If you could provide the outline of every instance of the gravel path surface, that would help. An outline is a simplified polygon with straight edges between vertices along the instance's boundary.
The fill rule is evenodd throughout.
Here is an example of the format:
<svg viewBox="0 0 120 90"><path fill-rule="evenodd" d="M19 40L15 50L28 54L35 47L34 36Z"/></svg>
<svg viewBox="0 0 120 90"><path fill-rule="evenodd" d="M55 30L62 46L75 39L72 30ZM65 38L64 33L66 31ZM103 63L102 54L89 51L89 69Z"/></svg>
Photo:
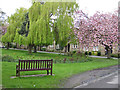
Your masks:
<svg viewBox="0 0 120 90"><path fill-rule="evenodd" d="M91 82L91 81L99 78L107 75L117 71L118 69L118 65L114 65L116 66L112 66L99 69L96 69L89 71L76 75L73 76L69 78L65 81L63 85L65 85L61 87L65 88L73 88L79 85L83 85L82 84Z"/></svg>
<svg viewBox="0 0 120 90"><path fill-rule="evenodd" d="M2 85L0 85L0 90L2 89Z"/></svg>

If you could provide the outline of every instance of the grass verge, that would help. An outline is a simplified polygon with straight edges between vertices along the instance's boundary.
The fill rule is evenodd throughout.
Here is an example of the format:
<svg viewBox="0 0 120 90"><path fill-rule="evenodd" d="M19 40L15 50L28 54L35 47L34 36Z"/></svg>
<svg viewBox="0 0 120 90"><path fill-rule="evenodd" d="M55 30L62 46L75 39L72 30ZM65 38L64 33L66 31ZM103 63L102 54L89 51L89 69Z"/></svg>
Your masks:
<svg viewBox="0 0 120 90"><path fill-rule="evenodd" d="M35 77L24 77L14 78L14 79L9 77L17 75L16 74L16 65L18 62L0 62L1 63L2 63L2 83L3 87L8 88L58 88L61 83L65 80L73 75L77 74L94 69L99 68L107 67L109 66L116 65L118 64L118 60L111 59L95 58L89 58L93 60L91 61L86 62L72 63L59 63L53 64L53 74L55 74L55 76L51 76ZM17 55L19 56L23 55L25 57L32 57L31 55L27 55L26 51L21 51L7 50L3 50L3 54L10 54L8 55L12 56L17 59ZM41 53L37 53L35 54L31 54L35 56L35 60L36 59L43 57L46 57L42 59L49 58L47 59L53 58L53 61L56 56L61 58L65 57L69 57L67 56L65 56L61 55L61 56L54 54L47 54ZM21 72L21 75L25 75L42 74L46 74L46 71L27 71L25 72ZM13 54L14 52L15 54L15 55Z"/></svg>
<svg viewBox="0 0 120 90"><path fill-rule="evenodd" d="M68 63L62 64L64 63L58 64L54 64L53 69L53 74L55 74L55 76L51 76L35 77L26 77L14 78L14 79L9 77L14 76L15 76L16 68L15 68L17 63L13 62L2 62L2 83L4 87L11 88L58 88L60 83L62 83L61 80L63 80L73 75L84 72L90 70L98 68L106 67L118 64L117 60L109 59L97 59L90 62L76 63ZM38 74L46 73L46 71L28 71L26 72L21 72L21 75L25 75Z"/></svg>

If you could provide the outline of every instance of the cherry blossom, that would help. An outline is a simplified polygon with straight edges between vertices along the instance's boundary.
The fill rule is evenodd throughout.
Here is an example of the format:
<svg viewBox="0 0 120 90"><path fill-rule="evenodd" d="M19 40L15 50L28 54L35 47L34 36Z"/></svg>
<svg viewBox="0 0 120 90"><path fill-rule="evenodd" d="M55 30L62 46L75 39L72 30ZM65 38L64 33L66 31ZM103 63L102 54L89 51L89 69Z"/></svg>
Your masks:
<svg viewBox="0 0 120 90"><path fill-rule="evenodd" d="M114 43L118 43L118 18L117 11L116 11L113 13L104 13L96 12L93 16L89 17L86 16L88 15L82 12L84 11L77 11L76 14L77 14L75 18L74 24L75 28L74 26L74 31L77 36L77 37L79 40L80 45L84 46L82 47L98 46L100 44L104 45L106 48L106 45L109 49L113 44Z"/></svg>

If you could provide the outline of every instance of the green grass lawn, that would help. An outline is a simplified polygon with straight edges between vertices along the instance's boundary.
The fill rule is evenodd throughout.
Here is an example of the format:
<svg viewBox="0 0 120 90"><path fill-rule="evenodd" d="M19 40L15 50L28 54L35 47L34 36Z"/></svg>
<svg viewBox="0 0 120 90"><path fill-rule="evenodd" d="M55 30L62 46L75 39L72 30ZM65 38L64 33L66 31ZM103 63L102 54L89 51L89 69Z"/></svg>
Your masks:
<svg viewBox="0 0 120 90"><path fill-rule="evenodd" d="M60 87L60 86L64 81L65 80L71 76L77 74L90 70L98 68L100 68L115 65L119 64L118 63L118 60L110 59L102 59L96 58L92 58L91 57L92 61L76 63L59 63L53 64L53 74L55 74L55 76L51 76L35 77L26 77L14 78L14 79L9 77L17 75L16 74L16 64L19 62L2 62L2 85L7 88L55 88ZM23 55L23 57L31 57L31 55L28 55L27 52L23 51L6 50L2 49L4 50L2 52L4 56L4 54L8 54L12 56L14 55L14 58L18 59L17 58L17 54L18 56ZM67 57L69 56L65 56L53 54L47 54L39 53L35 54L34 52L34 58L41 59L41 56L44 60L44 57L49 59L52 58L57 57L64 58L62 57ZM45 71L28 71L24 72L21 72L21 75L27 75L40 74L44 74L47 72ZM13 54L14 52L15 54L15 55Z"/></svg>
<svg viewBox="0 0 120 90"><path fill-rule="evenodd" d="M22 51L22 50L6 50L6 49L2 49L2 55L9 55L12 56L13 58L18 60L18 59L25 59L26 61L28 58L30 61L31 59L51 59L51 58L61 58L61 56L62 56L62 58L64 58L64 56L63 55L51 54L50 53L32 53L32 54L29 54L28 51ZM65 57L66 57L66 56Z"/></svg>

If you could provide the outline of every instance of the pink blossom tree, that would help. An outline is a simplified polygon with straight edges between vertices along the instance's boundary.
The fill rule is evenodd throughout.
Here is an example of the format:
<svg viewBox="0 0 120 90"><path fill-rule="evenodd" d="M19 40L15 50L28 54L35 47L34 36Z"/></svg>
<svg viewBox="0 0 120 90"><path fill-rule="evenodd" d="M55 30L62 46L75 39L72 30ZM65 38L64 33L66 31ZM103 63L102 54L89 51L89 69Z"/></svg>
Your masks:
<svg viewBox="0 0 120 90"><path fill-rule="evenodd" d="M108 51L107 57L110 58L111 50L111 49L113 45L113 43L118 43L118 19L117 12L111 13L105 13L105 14L98 12L97 11L94 15L89 18L87 16L87 19L84 19L84 18L80 20L79 24L79 28L74 30L76 34L77 31L77 35L79 39L80 44L90 47L91 46L98 46L96 45L101 44L105 47L106 51ZM80 11L79 13L81 13Z"/></svg>
<svg viewBox="0 0 120 90"><path fill-rule="evenodd" d="M89 22L89 17L88 19L87 14L83 13L82 9L81 11L76 11L74 19L74 32L76 35L79 41L80 45L83 51L83 48L89 49L91 45L92 46L94 44L92 42L94 41L92 37L93 37L93 32L92 27Z"/></svg>

